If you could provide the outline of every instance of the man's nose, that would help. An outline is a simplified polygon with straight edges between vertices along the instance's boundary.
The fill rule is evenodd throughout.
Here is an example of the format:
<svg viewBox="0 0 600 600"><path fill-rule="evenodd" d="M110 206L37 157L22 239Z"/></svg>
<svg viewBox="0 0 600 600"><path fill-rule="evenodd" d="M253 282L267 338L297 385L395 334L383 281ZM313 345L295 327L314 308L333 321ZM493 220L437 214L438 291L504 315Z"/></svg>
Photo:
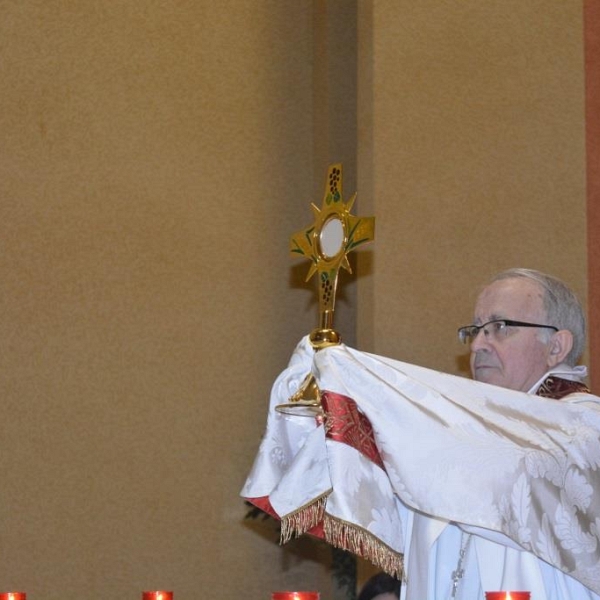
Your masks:
<svg viewBox="0 0 600 600"><path fill-rule="evenodd" d="M475 352L480 349L489 347L489 342L488 337L484 329L480 329L472 340L470 344L471 351Z"/></svg>

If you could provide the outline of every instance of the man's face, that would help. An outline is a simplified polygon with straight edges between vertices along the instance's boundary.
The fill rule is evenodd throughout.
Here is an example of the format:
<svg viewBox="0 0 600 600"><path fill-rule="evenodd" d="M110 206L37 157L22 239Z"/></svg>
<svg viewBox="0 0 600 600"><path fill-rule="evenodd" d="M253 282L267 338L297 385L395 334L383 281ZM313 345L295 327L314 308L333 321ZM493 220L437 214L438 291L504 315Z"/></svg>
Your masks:
<svg viewBox="0 0 600 600"><path fill-rule="evenodd" d="M540 329L525 327L511 327L506 337L487 336L481 330L471 344L471 355L470 360L472 375L475 380L484 382L515 390L528 391L544 374L549 368L549 344L540 341ZM532 281L522 278L511 278L494 282L483 290L476 304L473 324L480 325L495 319L508 319L533 323L546 324L546 312L543 307L543 292L539 285Z"/></svg>

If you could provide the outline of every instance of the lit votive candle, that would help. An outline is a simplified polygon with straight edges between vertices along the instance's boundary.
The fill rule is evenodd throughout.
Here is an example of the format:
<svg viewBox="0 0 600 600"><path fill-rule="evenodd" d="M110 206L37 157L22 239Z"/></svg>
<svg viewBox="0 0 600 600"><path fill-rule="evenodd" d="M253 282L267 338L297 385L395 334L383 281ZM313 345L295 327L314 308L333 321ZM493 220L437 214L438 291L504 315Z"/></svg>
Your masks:
<svg viewBox="0 0 600 600"><path fill-rule="evenodd" d="M270 600L319 600L320 596L319 592L311 591L282 591L278 592L273 592Z"/></svg>
<svg viewBox="0 0 600 600"><path fill-rule="evenodd" d="M495 591L493 592L486 592L485 594L486 600L530 600L530 591Z"/></svg>
<svg viewBox="0 0 600 600"><path fill-rule="evenodd" d="M142 600L173 600L173 591L145 591L142 596Z"/></svg>
<svg viewBox="0 0 600 600"><path fill-rule="evenodd" d="M8 592L4 593L0 593L0 600L26 600L26 593L22 592Z"/></svg>

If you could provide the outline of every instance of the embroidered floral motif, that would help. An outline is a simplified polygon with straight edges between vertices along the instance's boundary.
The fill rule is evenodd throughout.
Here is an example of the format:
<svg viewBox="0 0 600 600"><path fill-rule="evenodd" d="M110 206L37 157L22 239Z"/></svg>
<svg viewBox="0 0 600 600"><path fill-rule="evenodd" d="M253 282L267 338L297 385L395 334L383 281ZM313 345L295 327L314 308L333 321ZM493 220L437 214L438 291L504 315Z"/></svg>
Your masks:
<svg viewBox="0 0 600 600"><path fill-rule="evenodd" d="M545 379L535 394L539 396L556 399L561 399L570 394L577 393L590 393L589 388L583 383L564 379L551 375Z"/></svg>
<svg viewBox="0 0 600 600"><path fill-rule="evenodd" d="M347 444L359 451L374 463L383 469L383 462L376 445L372 427L368 419L358 409L355 401L343 395L327 391L322 393L322 404L326 415L325 424L327 437L336 441Z"/></svg>

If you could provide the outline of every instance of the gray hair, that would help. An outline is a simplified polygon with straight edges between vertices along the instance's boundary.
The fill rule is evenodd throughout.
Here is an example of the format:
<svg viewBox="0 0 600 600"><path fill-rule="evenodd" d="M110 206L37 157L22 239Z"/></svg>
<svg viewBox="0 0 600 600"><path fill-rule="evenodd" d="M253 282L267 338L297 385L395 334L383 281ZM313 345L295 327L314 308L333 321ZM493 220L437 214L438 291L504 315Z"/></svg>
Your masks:
<svg viewBox="0 0 600 600"><path fill-rule="evenodd" d="M565 358L565 362L570 366L574 366L580 358L585 346L586 330L586 321L582 307L576 295L564 282L550 275L535 270L522 268L513 268L502 272L493 277L490 283L503 279L518 278L525 278L538 284L543 289L543 304L548 320L547 324L570 331L573 336L573 347Z"/></svg>

